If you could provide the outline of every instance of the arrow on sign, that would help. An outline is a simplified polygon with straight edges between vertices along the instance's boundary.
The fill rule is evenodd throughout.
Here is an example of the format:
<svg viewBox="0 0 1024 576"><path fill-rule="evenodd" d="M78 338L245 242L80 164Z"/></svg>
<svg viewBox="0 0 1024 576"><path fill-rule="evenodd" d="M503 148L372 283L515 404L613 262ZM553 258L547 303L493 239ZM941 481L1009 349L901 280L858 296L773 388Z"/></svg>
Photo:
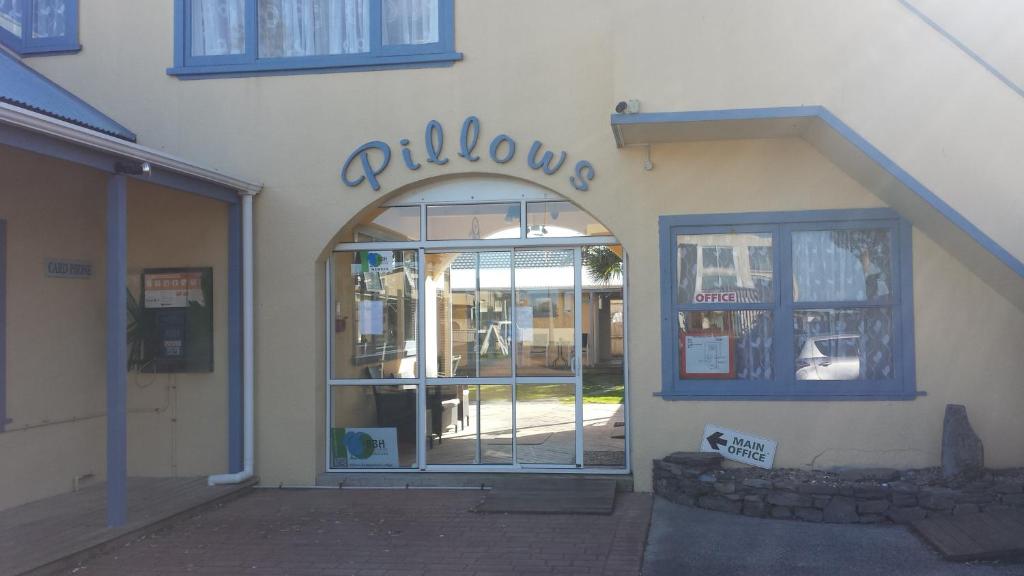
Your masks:
<svg viewBox="0 0 1024 576"><path fill-rule="evenodd" d="M720 446L725 446L729 443L723 439L723 433L717 430L716 432L707 437L706 439L711 447L718 452Z"/></svg>

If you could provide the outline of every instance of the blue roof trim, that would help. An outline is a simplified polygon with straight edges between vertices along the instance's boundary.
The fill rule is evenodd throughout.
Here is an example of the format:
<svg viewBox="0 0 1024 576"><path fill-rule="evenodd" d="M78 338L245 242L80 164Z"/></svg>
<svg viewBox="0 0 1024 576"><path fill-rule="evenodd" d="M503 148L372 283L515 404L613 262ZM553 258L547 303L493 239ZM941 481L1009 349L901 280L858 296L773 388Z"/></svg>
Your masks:
<svg viewBox="0 0 1024 576"><path fill-rule="evenodd" d="M125 127L107 116L81 99L4 51L0 51L0 94L1 101L132 142L136 142L136 135Z"/></svg>
<svg viewBox="0 0 1024 576"><path fill-rule="evenodd" d="M1024 279L1024 263L1016 257L929 189L823 106L804 106L656 113L622 114L611 114L611 127L653 123L675 123L741 120L801 118L815 117L820 119L906 187L917 195L1017 274Z"/></svg>

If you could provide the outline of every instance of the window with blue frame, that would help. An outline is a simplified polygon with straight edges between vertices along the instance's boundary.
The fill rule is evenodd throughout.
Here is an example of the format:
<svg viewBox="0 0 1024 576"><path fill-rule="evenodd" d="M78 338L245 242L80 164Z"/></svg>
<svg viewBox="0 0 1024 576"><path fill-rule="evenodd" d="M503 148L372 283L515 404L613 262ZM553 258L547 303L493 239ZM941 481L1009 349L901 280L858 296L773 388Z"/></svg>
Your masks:
<svg viewBox="0 0 1024 576"><path fill-rule="evenodd" d="M915 398L911 248L911 226L890 209L860 210L661 217L662 284L663 398Z"/></svg>
<svg viewBox="0 0 1024 576"><path fill-rule="evenodd" d="M453 28L453 0L176 0L176 37L175 66L167 71L175 75L239 75L376 69L405 67L445 66L462 58L454 51Z"/></svg>
<svg viewBox="0 0 1024 576"><path fill-rule="evenodd" d="M78 40L78 0L0 0L0 42L17 53L23 55L73 52L81 49Z"/></svg>

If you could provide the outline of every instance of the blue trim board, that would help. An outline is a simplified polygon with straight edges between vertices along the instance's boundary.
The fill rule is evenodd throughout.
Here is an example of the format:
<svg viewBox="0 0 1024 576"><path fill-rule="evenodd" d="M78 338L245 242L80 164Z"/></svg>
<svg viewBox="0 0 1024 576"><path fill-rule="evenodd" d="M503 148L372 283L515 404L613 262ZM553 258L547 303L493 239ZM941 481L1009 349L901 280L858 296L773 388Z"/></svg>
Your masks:
<svg viewBox="0 0 1024 576"><path fill-rule="evenodd" d="M893 177L969 236L1019 276L1024 278L1024 263L995 241L956 210L823 106L807 106L741 109L657 113L614 114L610 117L613 130L617 127L650 123L686 123L731 120L746 120L800 118L816 117L825 123Z"/></svg>
<svg viewBox="0 0 1024 576"><path fill-rule="evenodd" d="M127 279L127 178L123 175L112 175L109 179L107 194L106 221L106 389L107 411L106 473L107 521L109 528L123 525L127 519L127 440L126 394L127 374Z"/></svg>
<svg viewBox="0 0 1024 576"><path fill-rule="evenodd" d="M241 205L237 203L228 206L228 264L227 268L228 314L228 416L227 421L228 431L228 472L233 474L243 469L243 422L242 327L242 252Z"/></svg>
<svg viewBox="0 0 1024 576"><path fill-rule="evenodd" d="M911 224L890 208L871 209L663 216L659 217L662 325L662 392L658 395L665 399L706 399L821 400L844 399L870 400L877 399L904 400L917 398L915 366ZM895 244L892 256L892 293L888 301L875 303L839 302L794 302L791 282L792 270L790 234L798 230L847 229L865 227L889 229L891 241ZM893 378L888 380L828 381L800 381L795 378L795 361L790 343L793 339L793 314L799 310L827 308L862 308L881 307L892 309L893 355ZM761 304L726 305L676 302L675 281L678 275L675 239L680 234L734 233L768 231L773 234L774 285L772 301ZM677 314L684 313L733 309L763 309L771 311L775 347L773 351L773 378L769 380L684 380L679 377L679 340Z"/></svg>
<svg viewBox="0 0 1024 576"><path fill-rule="evenodd" d="M984 68L1001 82L1022 97L1024 97L1024 90L1018 85L1003 74L994 66L960 40L922 12L907 0L896 0L912 13L945 38L952 43L969 57Z"/></svg>
<svg viewBox="0 0 1024 576"><path fill-rule="evenodd" d="M5 220L0 219L0 432L4 432L7 420L6 399L7 343L6 334L6 312L7 308L6 299L7 265L7 229Z"/></svg>

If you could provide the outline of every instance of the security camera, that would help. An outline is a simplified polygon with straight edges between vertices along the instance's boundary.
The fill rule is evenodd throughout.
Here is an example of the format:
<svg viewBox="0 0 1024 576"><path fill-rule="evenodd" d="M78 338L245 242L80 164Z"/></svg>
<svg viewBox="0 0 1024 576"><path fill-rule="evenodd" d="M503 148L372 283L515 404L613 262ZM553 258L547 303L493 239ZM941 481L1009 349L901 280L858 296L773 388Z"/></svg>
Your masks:
<svg viewBox="0 0 1024 576"><path fill-rule="evenodd" d="M619 114L635 114L639 112L640 108L640 104L639 100L633 99L618 102L615 107L615 112Z"/></svg>

